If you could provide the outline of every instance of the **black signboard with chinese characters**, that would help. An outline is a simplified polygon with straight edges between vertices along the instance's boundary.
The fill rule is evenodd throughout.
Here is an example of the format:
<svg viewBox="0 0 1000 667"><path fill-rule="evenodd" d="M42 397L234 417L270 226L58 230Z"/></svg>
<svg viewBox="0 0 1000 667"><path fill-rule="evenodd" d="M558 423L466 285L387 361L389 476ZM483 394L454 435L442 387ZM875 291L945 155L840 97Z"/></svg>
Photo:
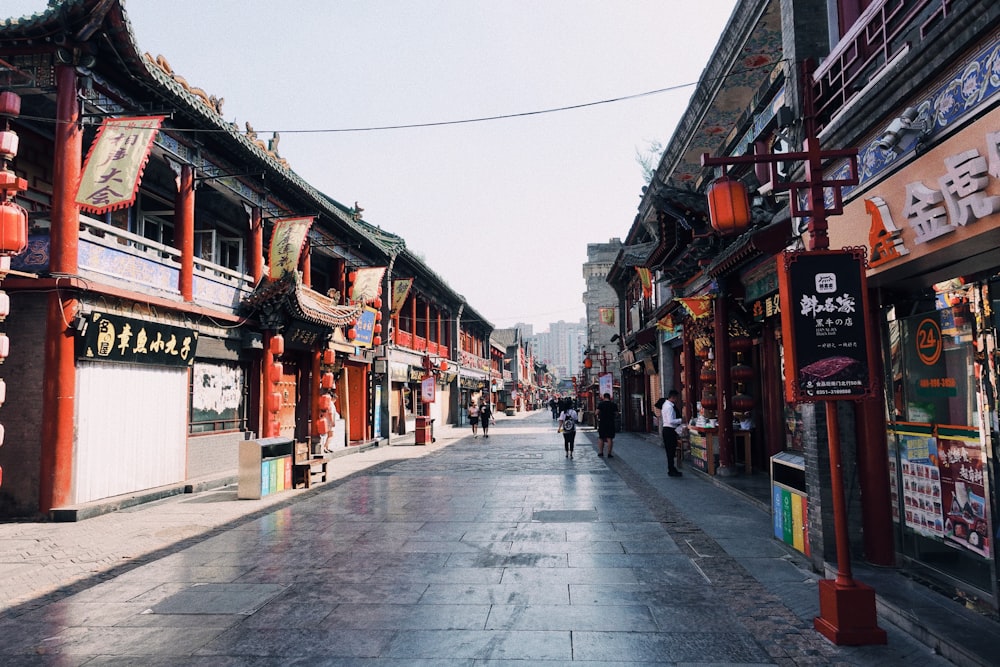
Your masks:
<svg viewBox="0 0 1000 667"><path fill-rule="evenodd" d="M864 249L846 249L839 251L787 251L779 258L778 267L785 360L785 380L786 400L790 402L807 402L825 400L856 400L873 395L875 390L873 348L870 337Z"/></svg>
<svg viewBox="0 0 1000 667"><path fill-rule="evenodd" d="M83 319L86 327L77 327L80 334L77 339L77 357L88 360L146 364L166 366L191 366L194 362L198 335L197 331L155 322L125 317L99 312L92 312Z"/></svg>

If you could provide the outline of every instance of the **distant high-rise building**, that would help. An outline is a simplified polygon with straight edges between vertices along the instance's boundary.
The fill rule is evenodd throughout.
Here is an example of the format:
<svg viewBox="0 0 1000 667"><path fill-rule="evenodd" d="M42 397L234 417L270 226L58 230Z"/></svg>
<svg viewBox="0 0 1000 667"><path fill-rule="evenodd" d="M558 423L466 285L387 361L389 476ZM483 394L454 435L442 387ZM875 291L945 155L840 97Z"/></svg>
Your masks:
<svg viewBox="0 0 1000 667"><path fill-rule="evenodd" d="M570 378L578 373L583 363L586 344L586 321L581 319L578 323L568 323L562 320L556 323L550 323L548 331L537 334L530 338L536 352L536 358L542 363L546 364L550 372L562 379Z"/></svg>

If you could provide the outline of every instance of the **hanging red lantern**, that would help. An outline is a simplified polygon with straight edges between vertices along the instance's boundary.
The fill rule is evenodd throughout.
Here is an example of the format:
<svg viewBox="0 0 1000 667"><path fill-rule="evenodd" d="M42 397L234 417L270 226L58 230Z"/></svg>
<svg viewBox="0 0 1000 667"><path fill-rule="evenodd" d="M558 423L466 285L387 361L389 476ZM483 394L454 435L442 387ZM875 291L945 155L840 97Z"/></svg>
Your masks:
<svg viewBox="0 0 1000 667"><path fill-rule="evenodd" d="M703 408L707 410L714 411L718 405L717 397L714 389L710 390L706 389L702 395L701 403Z"/></svg>
<svg viewBox="0 0 1000 667"><path fill-rule="evenodd" d="M373 331L376 335L377 334L381 333L382 329L382 325L378 323L377 322L374 326Z"/></svg>
<svg viewBox="0 0 1000 667"><path fill-rule="evenodd" d="M330 396L326 394L324 394L318 397L318 406L319 410L325 412L330 410L332 404L332 400Z"/></svg>
<svg viewBox="0 0 1000 667"><path fill-rule="evenodd" d="M704 363L699 374L699 378L703 383L715 385L716 381L716 370L714 364L709 361Z"/></svg>
<svg viewBox="0 0 1000 667"><path fill-rule="evenodd" d="M735 382L743 384L748 382L753 379L754 375L753 368L749 365L740 363L733 366L730 371L731 379Z"/></svg>
<svg viewBox="0 0 1000 667"><path fill-rule="evenodd" d="M356 271L352 271L348 273L348 279L352 284L356 281L357 277L357 273Z"/></svg>
<svg viewBox="0 0 1000 667"><path fill-rule="evenodd" d="M442 360L439 365L439 370L443 372L447 370L448 368L448 361L446 360Z"/></svg>
<svg viewBox="0 0 1000 667"><path fill-rule="evenodd" d="M583 364L586 369L591 369L593 366L593 360L589 357L584 360Z"/></svg>
<svg viewBox="0 0 1000 667"><path fill-rule="evenodd" d="M755 402L752 396L742 393L740 393L733 396L731 400L734 412L740 413L747 412L753 409Z"/></svg>
<svg viewBox="0 0 1000 667"><path fill-rule="evenodd" d="M17 155L19 142L18 135L13 131L10 130L0 131L0 156L11 159Z"/></svg>
<svg viewBox="0 0 1000 667"><path fill-rule="evenodd" d="M266 407L268 412L276 413L280 410L282 399L282 394L279 392L270 392L268 395L268 399Z"/></svg>
<svg viewBox="0 0 1000 667"><path fill-rule="evenodd" d="M378 310L379 310L383 307L383 303L382 298L378 297L374 300L373 305L373 307Z"/></svg>
<svg viewBox="0 0 1000 667"><path fill-rule="evenodd" d="M28 220L26 210L15 203L7 201L8 202L0 202L0 255L17 255L27 247L27 238Z"/></svg>
<svg viewBox="0 0 1000 667"><path fill-rule="evenodd" d="M278 356L284 354L284 340L282 335L276 333L270 340L270 345L269 350L273 355Z"/></svg>
<svg viewBox="0 0 1000 667"><path fill-rule="evenodd" d="M382 319L382 311L380 310L376 312L376 318L375 316L376 322L380 322Z"/></svg>
<svg viewBox="0 0 1000 667"><path fill-rule="evenodd" d="M326 418L320 418L315 421L315 435L325 435L328 431L328 426Z"/></svg>
<svg viewBox="0 0 1000 667"><path fill-rule="evenodd" d="M322 374L320 380L320 385L322 389L332 389L334 386L334 377L333 373L326 372Z"/></svg>
<svg viewBox="0 0 1000 667"><path fill-rule="evenodd" d="M378 346L382 344L382 340L381 336L374 336L373 339L373 345Z"/></svg>
<svg viewBox="0 0 1000 667"><path fill-rule="evenodd" d="M741 232L748 228L751 220L749 201L747 190L741 181L724 176L711 183L707 193L711 223L713 228L721 234L731 234Z"/></svg>
<svg viewBox="0 0 1000 667"><path fill-rule="evenodd" d="M347 331L347 336L348 340L352 341L356 339L357 335L356 331L352 328Z"/></svg>
<svg viewBox="0 0 1000 667"><path fill-rule="evenodd" d="M20 115L21 103L21 97L12 91L4 91L0 93L0 115L15 117Z"/></svg>
<svg viewBox="0 0 1000 667"><path fill-rule="evenodd" d="M745 353L751 350L753 342L751 338L747 336L738 336L729 338L730 349L735 352Z"/></svg>
<svg viewBox="0 0 1000 667"><path fill-rule="evenodd" d="M323 365L332 365L335 360L335 352L330 349L324 349L322 355L322 361L321 359Z"/></svg>

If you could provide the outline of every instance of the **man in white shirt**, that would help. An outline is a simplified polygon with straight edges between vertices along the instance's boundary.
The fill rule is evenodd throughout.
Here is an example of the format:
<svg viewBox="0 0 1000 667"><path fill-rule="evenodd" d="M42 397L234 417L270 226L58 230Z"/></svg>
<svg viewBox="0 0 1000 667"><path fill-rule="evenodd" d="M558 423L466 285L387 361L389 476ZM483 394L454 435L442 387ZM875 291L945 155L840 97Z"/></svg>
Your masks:
<svg viewBox="0 0 1000 667"><path fill-rule="evenodd" d="M661 408L662 438L666 452L668 467L668 476L679 477L683 474L676 467L676 454L678 442L678 436L684 427L682 418L678 414L677 405L680 399L679 391L671 389L665 399L661 398L657 403L656 407Z"/></svg>

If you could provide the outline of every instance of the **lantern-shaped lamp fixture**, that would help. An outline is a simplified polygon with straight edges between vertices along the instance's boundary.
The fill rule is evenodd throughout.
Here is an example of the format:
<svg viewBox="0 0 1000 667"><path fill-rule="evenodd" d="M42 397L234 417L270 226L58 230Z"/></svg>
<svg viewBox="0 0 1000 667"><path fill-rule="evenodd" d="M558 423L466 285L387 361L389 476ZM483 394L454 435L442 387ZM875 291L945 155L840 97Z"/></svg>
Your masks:
<svg viewBox="0 0 1000 667"><path fill-rule="evenodd" d="M730 234L742 232L749 226L751 217L748 194L745 186L741 181L723 176L712 183L707 193L711 223L713 228L721 234Z"/></svg>

